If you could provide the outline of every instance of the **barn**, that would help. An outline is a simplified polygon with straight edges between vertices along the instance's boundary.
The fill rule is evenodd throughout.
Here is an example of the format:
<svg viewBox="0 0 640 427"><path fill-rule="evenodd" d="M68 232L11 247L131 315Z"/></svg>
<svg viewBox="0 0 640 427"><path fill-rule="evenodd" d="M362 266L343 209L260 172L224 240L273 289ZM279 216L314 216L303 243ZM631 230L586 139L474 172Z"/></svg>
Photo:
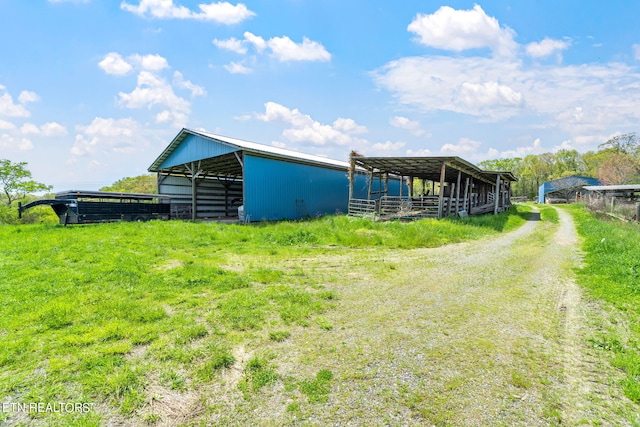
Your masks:
<svg viewBox="0 0 640 427"><path fill-rule="evenodd" d="M350 187L348 176L349 163L285 149L190 129L182 129L147 170L157 174L159 194L171 196L171 214L172 218L252 221L294 219L347 212ZM353 190L356 195L365 195L370 190L366 174L356 171ZM393 179L390 185L390 191L395 194L400 192L400 179Z"/></svg>
<svg viewBox="0 0 640 427"><path fill-rule="evenodd" d="M583 186L596 186L601 184L596 178L576 175L572 175L542 183L539 188L538 203L543 204L547 202L550 203L568 203L576 198L576 194L580 192Z"/></svg>

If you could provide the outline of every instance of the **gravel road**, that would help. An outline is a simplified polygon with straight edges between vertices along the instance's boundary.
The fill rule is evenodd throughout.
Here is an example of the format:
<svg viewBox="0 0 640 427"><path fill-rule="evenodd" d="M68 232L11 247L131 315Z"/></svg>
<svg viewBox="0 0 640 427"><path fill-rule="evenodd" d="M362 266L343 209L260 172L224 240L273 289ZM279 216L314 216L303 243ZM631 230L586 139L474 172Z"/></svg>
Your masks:
<svg viewBox="0 0 640 427"><path fill-rule="evenodd" d="M499 425L629 425L628 414L638 410L619 393L619 374L587 342L593 328L609 316L596 302L586 301L574 279L574 270L581 262L576 232L570 215L558 208L559 224L541 221L537 212L521 228L495 238L432 249L384 251L373 250L294 261L324 278L324 286L339 295L335 308L324 316L334 329L304 328L292 335L291 339L274 347L281 378L311 379L321 369L330 369L334 375L327 403L312 403L278 386L236 413L234 422L276 425L443 425L476 426Z"/></svg>

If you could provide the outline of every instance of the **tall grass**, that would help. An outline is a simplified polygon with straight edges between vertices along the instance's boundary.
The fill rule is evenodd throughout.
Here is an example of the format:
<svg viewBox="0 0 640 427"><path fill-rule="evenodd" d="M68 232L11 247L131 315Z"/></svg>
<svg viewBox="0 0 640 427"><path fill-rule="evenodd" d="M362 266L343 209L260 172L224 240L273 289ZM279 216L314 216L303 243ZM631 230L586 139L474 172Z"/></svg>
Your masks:
<svg viewBox="0 0 640 427"><path fill-rule="evenodd" d="M627 374L622 386L626 396L636 402L640 402L640 244L640 226L635 223L623 223L594 215L577 206L568 207L572 213L577 224L578 231L583 240L583 249L585 253L584 266L578 272L579 283L587 289L594 298L602 299L613 305L629 327L629 331L624 333L617 330L608 330L592 338L593 347L609 352L613 365L623 370Z"/></svg>
<svg viewBox="0 0 640 427"><path fill-rule="evenodd" d="M307 327L330 331L332 326L322 315L338 296L324 289L321 283L301 265L295 268L265 268L260 262L269 256L269 265L315 253L365 247L400 248L430 247L476 238L515 228L525 221L527 209L521 207L499 215L464 219L424 220L413 223L381 223L345 217L329 217L303 222L263 223L249 226L186 222L113 223L62 227L58 225L0 225L0 394L9 402L95 402L131 418L147 404L149 385L157 383L182 391L221 381L220 372L237 362L232 349L239 345L268 346L288 338L294 328ZM277 360L252 359L241 382L244 393L254 393L278 380L276 373ZM60 425L76 422L80 414L49 414ZM83 418L85 425L97 425L104 420L95 412ZM318 377L316 388L324 394L330 380ZM0 413L0 423L12 414ZM33 412L30 417L47 417Z"/></svg>

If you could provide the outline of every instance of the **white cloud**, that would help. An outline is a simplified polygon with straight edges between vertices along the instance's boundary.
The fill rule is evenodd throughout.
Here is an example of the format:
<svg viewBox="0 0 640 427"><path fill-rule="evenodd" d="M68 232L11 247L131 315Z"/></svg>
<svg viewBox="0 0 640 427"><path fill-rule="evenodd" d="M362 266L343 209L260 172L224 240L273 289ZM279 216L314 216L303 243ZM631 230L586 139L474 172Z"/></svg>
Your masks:
<svg viewBox="0 0 640 427"><path fill-rule="evenodd" d="M11 95L7 93L3 93L5 94L0 95L0 115L12 117L29 117L30 113L23 105L19 104L15 104ZM0 90L4 90L3 86Z"/></svg>
<svg viewBox="0 0 640 427"><path fill-rule="evenodd" d="M389 124L394 127L407 130L416 136L421 136L428 134L422 129L418 121L413 121L405 117L401 116L394 116L389 120Z"/></svg>
<svg viewBox="0 0 640 427"><path fill-rule="evenodd" d="M3 134L0 138L0 147L5 151L12 151L16 150L21 151L28 151L33 149L34 147L33 143L27 138L19 138L19 139L7 134Z"/></svg>
<svg viewBox="0 0 640 427"><path fill-rule="evenodd" d="M229 73L234 74L248 74L252 72L252 69L245 66L239 63L233 62L229 64L224 65L224 67Z"/></svg>
<svg viewBox="0 0 640 427"><path fill-rule="evenodd" d="M636 60L640 60L640 44L634 44L632 47L632 48L634 55L634 59Z"/></svg>
<svg viewBox="0 0 640 427"><path fill-rule="evenodd" d="M191 91L191 96L193 97L206 95L206 91L203 87L194 84L190 81L184 79L183 75L179 71L175 71L173 77L173 84L179 88L184 89Z"/></svg>
<svg viewBox="0 0 640 427"><path fill-rule="evenodd" d="M39 134L40 133L40 129L35 125L31 123L24 123L21 128L20 131L23 135L35 134Z"/></svg>
<svg viewBox="0 0 640 427"><path fill-rule="evenodd" d="M181 126L185 124L187 120L187 116L190 112L190 103L186 100L176 95L171 85L169 85L165 79L148 71L141 71L138 76L136 89L129 93L119 92L119 103L125 107L133 109L158 106L167 108L161 114L156 116L157 122L164 122L172 120L176 126Z"/></svg>
<svg viewBox="0 0 640 427"><path fill-rule="evenodd" d="M18 99L20 103L24 105L25 104L30 102L34 102L39 100L39 96L34 92L30 91L22 91L19 96Z"/></svg>
<svg viewBox="0 0 640 427"><path fill-rule="evenodd" d="M142 55L138 54L129 55L126 62L119 53L111 52L99 64L102 69L109 74L118 75L124 75L135 68L139 71L137 77L137 86L130 92L120 92L118 97L120 106L132 109L161 107L161 111L155 114L155 119L157 123L172 122L174 126L185 126L190 110L190 102L175 93L174 88L188 90L193 97L206 95L206 89L184 78L183 73L174 70L171 83L162 75L163 71L170 68L167 59L157 54Z"/></svg>
<svg viewBox="0 0 640 427"><path fill-rule="evenodd" d="M510 150L506 150L499 152L495 149L490 149L488 154L489 158L507 158L524 157L531 154L541 154L550 151L542 147L540 138L536 138L530 145L517 147Z"/></svg>
<svg viewBox="0 0 640 427"><path fill-rule="evenodd" d="M401 141L395 142L387 141L383 143L374 143L372 146L373 150L377 152L393 152L398 151L403 148L406 144L403 142L399 142Z"/></svg>
<svg viewBox="0 0 640 427"><path fill-rule="evenodd" d="M457 144L445 144L441 147L440 151L443 153L451 153L455 155L463 155L471 153L475 153L481 145L481 142L472 140L468 138L461 138Z"/></svg>
<svg viewBox="0 0 640 427"><path fill-rule="evenodd" d="M78 133L75 138L71 153L76 156L95 155L102 153L116 152L119 153L130 153L139 150L147 145L146 141L141 137L140 126L135 120L129 118L121 119L106 118L96 117L88 126L76 126Z"/></svg>
<svg viewBox="0 0 640 427"><path fill-rule="evenodd" d="M507 86L499 84L493 81L481 83L463 82L455 95L457 103L473 109L477 108L479 109L496 106L517 107L523 103L522 94Z"/></svg>
<svg viewBox="0 0 640 427"><path fill-rule="evenodd" d="M267 46L267 42L261 37L253 34L249 32L245 32L244 35L246 41L254 46L259 53L261 53L265 50Z"/></svg>
<svg viewBox="0 0 640 427"><path fill-rule="evenodd" d="M255 15L255 13L247 8L244 4L240 3L233 5L227 2L217 2L198 4L200 12L195 12L186 7L174 4L173 0L141 0L137 6L123 2L120 4L122 9L144 17L163 19L192 19L206 21L210 21L222 24L231 25L239 23Z"/></svg>
<svg viewBox="0 0 640 427"><path fill-rule="evenodd" d="M222 49L233 51L240 54L246 54L248 45L253 46L258 53L263 53L268 47L273 57L282 62L297 61L315 61L326 62L331 60L331 55L322 44L304 37L302 43L296 43L286 36L278 37L274 37L266 41L261 37L248 32L244 32L244 40L238 40L234 38L223 40L214 39L213 42L216 46ZM232 69L237 70L237 68L231 68ZM229 68L225 67L226 68L231 72Z"/></svg>
<svg viewBox="0 0 640 427"><path fill-rule="evenodd" d="M565 41L546 38L539 42L533 42L526 45L526 53L530 56L534 58L540 58L549 56L555 54L559 55L559 52L565 50L569 47L569 43Z"/></svg>
<svg viewBox="0 0 640 427"><path fill-rule="evenodd" d="M66 127L58 123L54 122L49 122L42 125L40 129L43 136L51 137L52 136L64 136L68 134Z"/></svg>
<svg viewBox="0 0 640 427"><path fill-rule="evenodd" d="M13 123L6 121L0 119L0 130L13 130L15 129L15 125Z"/></svg>
<svg viewBox="0 0 640 427"><path fill-rule="evenodd" d="M359 134L369 132L365 126L359 125L352 119L348 118L339 118L334 121L333 126L335 129L351 134Z"/></svg>
<svg viewBox="0 0 640 427"><path fill-rule="evenodd" d="M130 60L135 63L140 65L143 70L152 71L159 71L169 67L167 59L158 54L152 54L144 55L134 54L129 57Z"/></svg>
<svg viewBox="0 0 640 427"><path fill-rule="evenodd" d="M322 44L310 40L305 36L301 45L294 42L288 37L284 36L282 37L276 37L272 38L267 42L275 57L282 62L291 61L330 61L331 55Z"/></svg>
<svg viewBox="0 0 640 427"><path fill-rule="evenodd" d="M228 50L240 54L244 54L247 52L247 48L243 40L239 40L235 38L232 38L224 40L215 39L211 42L220 49Z"/></svg>
<svg viewBox="0 0 640 427"><path fill-rule="evenodd" d="M256 118L266 122L280 121L292 126L284 130L282 134L285 139L291 142L302 143L308 143L319 146L332 145L343 146L347 144L362 144L364 141L353 136L354 133L360 133L366 129L350 119L341 118L336 120L333 125L322 124L314 120L308 115L302 113L297 109L290 109L280 104L273 102L267 102L265 105L265 114L256 114Z"/></svg>
<svg viewBox="0 0 640 427"><path fill-rule="evenodd" d="M121 57L121 55L115 52L109 52L98 64L100 68L108 74L120 76L126 75L132 70L132 66Z"/></svg>
<svg viewBox="0 0 640 427"><path fill-rule="evenodd" d="M431 15L418 14L408 26L407 30L418 35L418 42L426 46L458 52L465 50L477 48L488 48L498 55L509 55L513 54L517 46L514 40L515 32L507 27L501 27L497 19L488 16L478 4L471 10L456 10L448 6L443 6Z"/></svg>

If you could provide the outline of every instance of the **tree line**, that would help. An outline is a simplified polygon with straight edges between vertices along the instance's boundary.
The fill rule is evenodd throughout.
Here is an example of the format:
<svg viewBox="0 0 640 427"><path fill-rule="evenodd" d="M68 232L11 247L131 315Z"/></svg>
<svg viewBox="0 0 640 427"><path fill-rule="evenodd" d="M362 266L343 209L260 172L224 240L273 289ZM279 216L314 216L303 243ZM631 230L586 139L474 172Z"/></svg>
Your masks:
<svg viewBox="0 0 640 427"><path fill-rule="evenodd" d="M640 139L634 132L616 136L599 145L599 150L586 152L582 154L575 150L562 149L554 153L533 154L522 157L488 160L478 163L480 167L486 170L501 171L511 171L519 180L512 184L513 196L525 196L529 199L536 199L539 186L544 182L575 175L596 178L604 185L640 184Z"/></svg>

